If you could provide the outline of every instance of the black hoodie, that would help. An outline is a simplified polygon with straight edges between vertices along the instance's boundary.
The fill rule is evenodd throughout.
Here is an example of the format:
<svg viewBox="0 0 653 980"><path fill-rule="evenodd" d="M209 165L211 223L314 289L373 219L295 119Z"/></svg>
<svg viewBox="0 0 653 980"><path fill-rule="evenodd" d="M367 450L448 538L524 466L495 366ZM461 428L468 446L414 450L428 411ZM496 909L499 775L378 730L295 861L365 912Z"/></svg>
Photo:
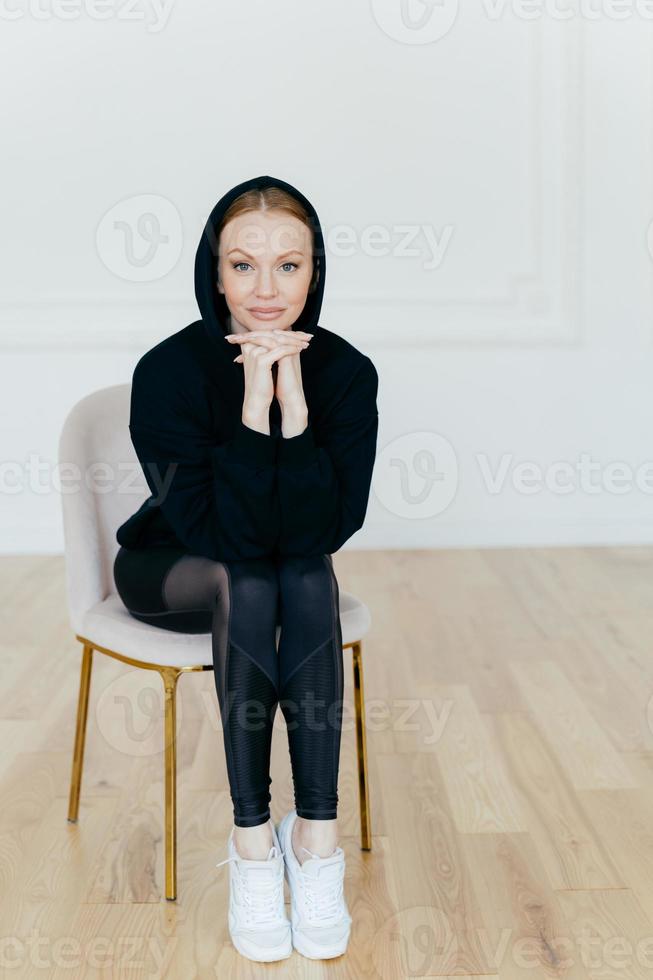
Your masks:
<svg viewBox="0 0 653 980"><path fill-rule="evenodd" d="M259 175L232 188L214 206L203 231L195 257L195 294L202 317L149 349L135 365L131 388L130 435L152 496L116 531L119 545L136 549L172 544L219 561L278 555L308 556L334 553L364 524L376 451L378 374L371 360L340 336L318 325L325 284L325 247L319 219L313 206L296 188L279 179ZM281 433L281 409L275 396L270 406L270 435L259 432L243 424L244 367L233 360L241 349L225 340L230 316L223 294L217 291L217 229L228 206L243 192L272 185L281 187L303 203L314 225L314 259L320 272L317 284L292 328L315 334L300 356L303 387L308 409L308 425L301 434L286 438Z"/></svg>

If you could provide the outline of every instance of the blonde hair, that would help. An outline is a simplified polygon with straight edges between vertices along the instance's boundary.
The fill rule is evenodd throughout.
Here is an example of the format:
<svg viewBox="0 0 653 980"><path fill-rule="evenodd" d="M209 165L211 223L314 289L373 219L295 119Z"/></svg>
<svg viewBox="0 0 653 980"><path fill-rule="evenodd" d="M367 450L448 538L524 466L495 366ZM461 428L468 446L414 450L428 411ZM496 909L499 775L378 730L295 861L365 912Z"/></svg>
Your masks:
<svg viewBox="0 0 653 980"><path fill-rule="evenodd" d="M313 223L310 216L302 204L293 196L278 186L271 186L263 189L250 189L236 198L227 209L217 229L217 240L219 241L222 230L229 221L238 216L249 212L277 210L285 211L305 224L311 231L311 241L314 255L315 244ZM308 292L313 292L317 286L319 275L319 271L313 257L313 273Z"/></svg>

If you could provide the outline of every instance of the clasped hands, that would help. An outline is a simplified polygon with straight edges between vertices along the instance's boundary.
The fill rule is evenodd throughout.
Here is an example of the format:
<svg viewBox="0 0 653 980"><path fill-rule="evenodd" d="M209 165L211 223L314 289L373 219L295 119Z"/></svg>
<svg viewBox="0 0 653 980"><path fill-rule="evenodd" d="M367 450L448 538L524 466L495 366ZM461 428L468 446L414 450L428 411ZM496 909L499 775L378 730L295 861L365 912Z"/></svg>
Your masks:
<svg viewBox="0 0 653 980"><path fill-rule="evenodd" d="M245 375L245 396L243 410L243 421L259 431L269 432L268 412L272 399L276 396L282 412L282 435L287 438L301 433L307 426L308 412L303 388L299 353L308 347L312 334L286 329L267 331L250 331L242 333L230 333L226 335L226 342L240 346L242 352L233 359L243 364ZM273 364L277 365L276 378L273 369Z"/></svg>

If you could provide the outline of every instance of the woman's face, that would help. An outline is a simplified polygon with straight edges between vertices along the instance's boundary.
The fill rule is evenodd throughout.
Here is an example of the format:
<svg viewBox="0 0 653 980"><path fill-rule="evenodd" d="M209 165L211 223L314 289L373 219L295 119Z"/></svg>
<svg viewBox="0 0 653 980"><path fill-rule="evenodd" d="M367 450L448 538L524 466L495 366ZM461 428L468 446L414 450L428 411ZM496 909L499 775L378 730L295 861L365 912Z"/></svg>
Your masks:
<svg viewBox="0 0 653 980"><path fill-rule="evenodd" d="M304 308L313 271L311 233L307 225L287 212L280 210L246 212L230 220L222 230L219 243L218 288L224 296L231 315L231 331L238 334L247 331L271 331L275 329L289 329L298 318Z"/></svg>

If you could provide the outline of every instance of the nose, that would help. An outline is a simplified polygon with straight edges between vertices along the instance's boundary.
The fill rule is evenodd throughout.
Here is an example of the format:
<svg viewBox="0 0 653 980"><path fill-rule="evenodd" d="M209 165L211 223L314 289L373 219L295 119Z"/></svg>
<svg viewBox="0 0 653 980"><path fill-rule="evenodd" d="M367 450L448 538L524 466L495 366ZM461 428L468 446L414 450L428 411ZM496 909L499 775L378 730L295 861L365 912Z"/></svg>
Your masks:
<svg viewBox="0 0 653 980"><path fill-rule="evenodd" d="M272 274L269 270L261 269L257 278L255 288L255 294L263 298L268 298L273 296L276 294L276 290Z"/></svg>

